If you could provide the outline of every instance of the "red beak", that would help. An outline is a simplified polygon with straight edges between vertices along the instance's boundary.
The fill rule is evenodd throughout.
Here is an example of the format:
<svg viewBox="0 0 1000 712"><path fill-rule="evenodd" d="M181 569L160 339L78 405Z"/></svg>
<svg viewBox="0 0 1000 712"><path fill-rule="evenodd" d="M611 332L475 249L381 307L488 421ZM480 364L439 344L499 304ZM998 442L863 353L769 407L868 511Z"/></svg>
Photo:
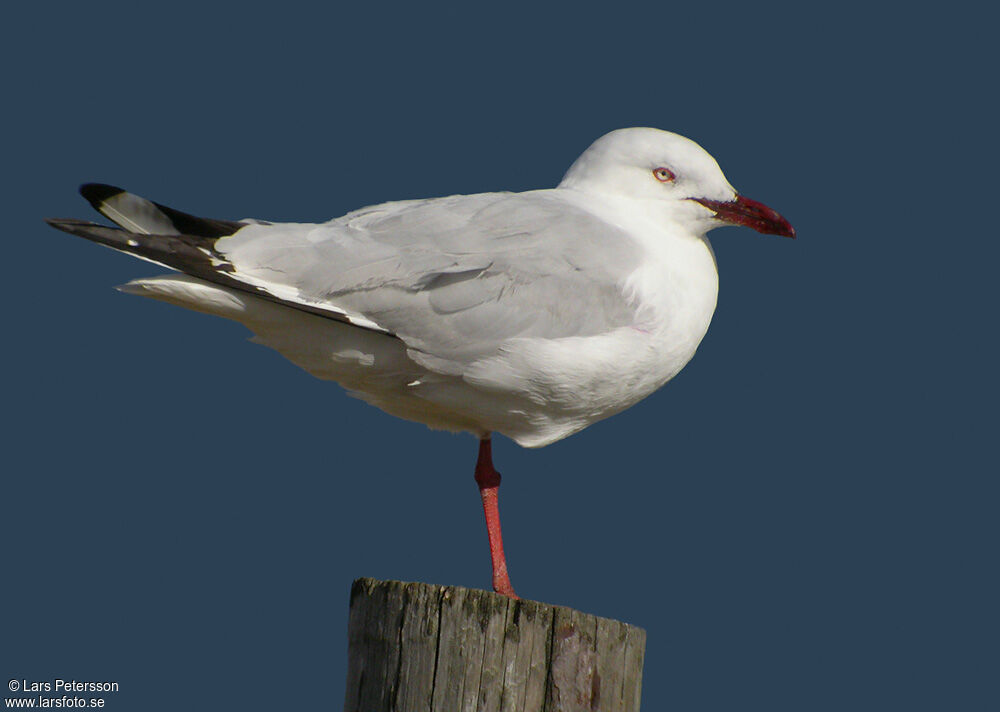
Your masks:
<svg viewBox="0 0 1000 712"><path fill-rule="evenodd" d="M795 230L787 220L778 213L760 202L738 195L735 200L726 202L700 198L691 199L716 212L716 218L727 223L749 227L761 233L795 238Z"/></svg>

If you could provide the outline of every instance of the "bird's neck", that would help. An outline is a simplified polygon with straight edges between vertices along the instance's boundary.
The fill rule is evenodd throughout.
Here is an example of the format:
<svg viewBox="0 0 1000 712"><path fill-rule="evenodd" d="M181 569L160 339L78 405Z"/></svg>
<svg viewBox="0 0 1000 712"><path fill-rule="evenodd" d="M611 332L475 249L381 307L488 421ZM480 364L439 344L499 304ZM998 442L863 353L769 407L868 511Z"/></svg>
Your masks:
<svg viewBox="0 0 1000 712"><path fill-rule="evenodd" d="M645 256L640 267L628 277L623 287L639 307L640 324L658 344L658 349L668 349L676 358L686 362L706 333L716 306L718 291L718 276L714 254L701 223L687 220L683 210L679 217L673 205L659 201L638 200L616 196L602 196L598 199L589 198L583 204L591 213L620 228L641 248Z"/></svg>

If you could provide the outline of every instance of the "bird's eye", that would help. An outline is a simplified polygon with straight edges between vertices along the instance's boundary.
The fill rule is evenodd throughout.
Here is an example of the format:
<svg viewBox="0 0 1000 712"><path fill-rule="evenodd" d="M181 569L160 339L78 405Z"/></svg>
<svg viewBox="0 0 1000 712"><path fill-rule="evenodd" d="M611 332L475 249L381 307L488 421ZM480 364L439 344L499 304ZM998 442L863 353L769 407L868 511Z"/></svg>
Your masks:
<svg viewBox="0 0 1000 712"><path fill-rule="evenodd" d="M665 167L659 167L653 170L653 174L656 179L661 182L670 182L675 180L676 176L671 170Z"/></svg>

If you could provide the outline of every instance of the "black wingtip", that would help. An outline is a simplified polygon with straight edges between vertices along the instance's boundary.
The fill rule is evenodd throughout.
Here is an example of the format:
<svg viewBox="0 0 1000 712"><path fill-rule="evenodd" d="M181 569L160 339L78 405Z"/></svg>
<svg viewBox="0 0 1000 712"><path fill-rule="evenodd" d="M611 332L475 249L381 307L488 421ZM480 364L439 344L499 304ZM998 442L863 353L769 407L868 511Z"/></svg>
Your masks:
<svg viewBox="0 0 1000 712"><path fill-rule="evenodd" d="M44 221L49 225L60 230L64 230L66 226L81 222L81 221L75 219L55 218L44 218Z"/></svg>
<svg viewBox="0 0 1000 712"><path fill-rule="evenodd" d="M79 192L94 208L99 210L102 203L108 199L125 191L118 187L106 184L94 183L85 183L80 186Z"/></svg>
<svg viewBox="0 0 1000 712"><path fill-rule="evenodd" d="M106 230L110 229L92 222L76 219L54 218L44 218L45 222L52 227L68 233L80 236L88 237L87 231L92 228L102 228Z"/></svg>

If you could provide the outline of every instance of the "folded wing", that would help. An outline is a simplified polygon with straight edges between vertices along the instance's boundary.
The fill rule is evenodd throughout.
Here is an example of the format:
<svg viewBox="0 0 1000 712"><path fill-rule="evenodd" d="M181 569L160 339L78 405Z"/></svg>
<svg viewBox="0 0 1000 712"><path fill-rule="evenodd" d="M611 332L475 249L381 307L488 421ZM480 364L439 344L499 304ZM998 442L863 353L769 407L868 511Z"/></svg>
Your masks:
<svg viewBox="0 0 1000 712"><path fill-rule="evenodd" d="M89 184L80 191L104 215L122 226L116 229L76 220L49 220L57 228L217 284L247 292L284 305L402 339L417 360L436 371L460 374L470 362L491 355L508 339L539 337L549 339L600 334L635 322L635 310L624 291L624 282L639 264L639 250L625 233L564 200L557 191L482 194L390 203L359 210L324 224L241 222L197 218L108 186Z"/></svg>
<svg viewBox="0 0 1000 712"><path fill-rule="evenodd" d="M518 194L494 193L387 204L358 211L323 225L250 226L217 241L216 248L234 267L236 277L292 292L309 304L333 304L351 314L360 314L405 341L408 347L424 355L433 369L460 373L467 363L493 353L505 340L521 337L555 338L594 335L635 323L635 310L623 290L625 281L639 263L639 251L624 233L561 199L553 190Z"/></svg>

